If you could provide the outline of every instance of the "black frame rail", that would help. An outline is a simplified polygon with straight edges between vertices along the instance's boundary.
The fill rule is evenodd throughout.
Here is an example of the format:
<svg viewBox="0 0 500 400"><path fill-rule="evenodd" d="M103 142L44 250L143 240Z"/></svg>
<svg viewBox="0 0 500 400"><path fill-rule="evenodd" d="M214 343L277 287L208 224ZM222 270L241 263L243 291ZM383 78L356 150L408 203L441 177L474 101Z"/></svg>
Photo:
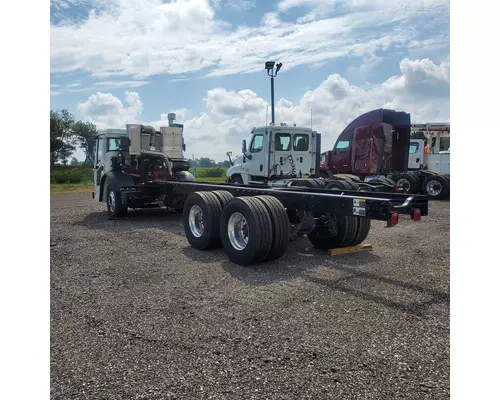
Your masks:
<svg viewBox="0 0 500 400"><path fill-rule="evenodd" d="M421 216L426 216L428 212L428 198L424 195L412 195L396 193L353 191L335 191L327 189L322 189L297 186L291 187L271 187L264 185L256 185L246 186L223 183L175 181L155 181L136 186L120 188L124 198L138 192L143 193L160 191L171 198L186 197L191 193L197 191L207 191L224 190L230 192L234 197L264 195L270 195L281 201L285 208L290 208L328 214L336 214L350 216L355 216L384 221L389 221L394 213L401 214L407 214L413 217L415 210L419 210Z"/></svg>

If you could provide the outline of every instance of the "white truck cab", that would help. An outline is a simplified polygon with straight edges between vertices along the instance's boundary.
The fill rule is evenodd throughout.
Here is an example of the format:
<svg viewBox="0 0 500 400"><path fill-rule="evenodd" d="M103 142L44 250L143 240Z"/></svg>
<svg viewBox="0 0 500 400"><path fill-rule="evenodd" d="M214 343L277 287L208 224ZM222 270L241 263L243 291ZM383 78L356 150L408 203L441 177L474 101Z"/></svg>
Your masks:
<svg viewBox="0 0 500 400"><path fill-rule="evenodd" d="M244 139L242 145L242 154L234 159L226 174L227 182L246 184L258 182L262 183L268 180L296 177L306 177L315 173L318 133L309 128L290 126L283 124L279 126L272 125L252 128L249 146Z"/></svg>
<svg viewBox="0 0 500 400"><path fill-rule="evenodd" d="M425 124L416 124L412 125L412 132L422 132L427 139L410 139L408 170L419 170L424 167L439 174L450 175L450 128L449 124L441 123L429 123Z"/></svg>
<svg viewBox="0 0 500 400"><path fill-rule="evenodd" d="M137 164L136 160L147 155L158 155L164 157L173 171L178 170L188 171L188 162L182 157L186 147L183 138L183 125L174 123L176 117L175 113L168 113L169 126L162 126L158 132L154 127L137 124L126 124L125 129L108 129L100 130L95 138L94 183L93 197L98 201L102 201L105 188L101 187L107 175L114 171L113 158L118 163L129 166Z"/></svg>

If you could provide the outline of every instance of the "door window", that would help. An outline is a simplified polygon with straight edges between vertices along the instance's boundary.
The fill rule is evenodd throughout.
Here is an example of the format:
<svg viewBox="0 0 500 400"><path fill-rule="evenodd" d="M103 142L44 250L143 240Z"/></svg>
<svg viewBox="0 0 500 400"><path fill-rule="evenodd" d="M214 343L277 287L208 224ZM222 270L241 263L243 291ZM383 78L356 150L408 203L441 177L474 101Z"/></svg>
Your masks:
<svg viewBox="0 0 500 400"><path fill-rule="evenodd" d="M293 147L294 151L308 151L309 147L309 136L306 134L295 134L294 137Z"/></svg>
<svg viewBox="0 0 500 400"><path fill-rule="evenodd" d="M440 142L440 151L447 151L450 147L450 138L448 137L441 137Z"/></svg>
<svg viewBox="0 0 500 400"><path fill-rule="evenodd" d="M108 138L107 141L107 151L116 151L120 150L119 145L119 138Z"/></svg>
<svg viewBox="0 0 500 400"><path fill-rule="evenodd" d="M291 146L291 135L287 133L276 133L275 138L275 151L289 151Z"/></svg>
<svg viewBox="0 0 500 400"><path fill-rule="evenodd" d="M105 139L101 136L99 136L96 143L96 160L95 158L96 165L102 159L103 153L103 139Z"/></svg>
<svg viewBox="0 0 500 400"><path fill-rule="evenodd" d="M257 134L253 137L252 142L250 148L250 152L253 153L259 152L262 150L263 142L263 135L261 134Z"/></svg>
<svg viewBox="0 0 500 400"><path fill-rule="evenodd" d="M342 140L338 141L335 147L335 151L336 153L347 152L349 148L350 144L350 141L346 140Z"/></svg>
<svg viewBox="0 0 500 400"><path fill-rule="evenodd" d="M419 147L419 143L413 142L410 143L409 152L410 154L414 154L418 152Z"/></svg>

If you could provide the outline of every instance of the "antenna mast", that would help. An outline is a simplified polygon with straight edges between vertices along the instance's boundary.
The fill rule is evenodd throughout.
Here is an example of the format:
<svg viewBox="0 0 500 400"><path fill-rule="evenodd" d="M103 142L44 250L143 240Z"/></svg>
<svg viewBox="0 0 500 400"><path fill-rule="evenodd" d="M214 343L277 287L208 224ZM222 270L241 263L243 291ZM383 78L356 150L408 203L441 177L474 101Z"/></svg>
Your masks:
<svg viewBox="0 0 500 400"><path fill-rule="evenodd" d="M268 109L269 105L266 105L266 127L267 129L268 121Z"/></svg>
<svg viewBox="0 0 500 400"><path fill-rule="evenodd" d="M312 117L313 119L312 114L313 116L312 111L312 107L311 110L311 132L312 130L313 124L313 120Z"/></svg>

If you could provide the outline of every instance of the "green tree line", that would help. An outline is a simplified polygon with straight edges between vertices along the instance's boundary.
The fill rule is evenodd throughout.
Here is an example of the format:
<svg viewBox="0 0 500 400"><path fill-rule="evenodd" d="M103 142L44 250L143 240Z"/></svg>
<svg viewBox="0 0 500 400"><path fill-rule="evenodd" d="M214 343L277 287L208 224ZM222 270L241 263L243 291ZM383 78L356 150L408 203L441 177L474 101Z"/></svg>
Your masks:
<svg viewBox="0 0 500 400"><path fill-rule="evenodd" d="M50 110L50 161L51 167L57 164L67 164L69 158L77 148L82 149L86 156L83 165L93 165L95 136L97 132L96 126L92 123L79 120L75 120L74 116L65 109L61 110ZM77 162L73 156L72 165Z"/></svg>
<svg viewBox="0 0 500 400"><path fill-rule="evenodd" d="M206 157L202 157L200 158L196 158L194 161L191 159L188 160L190 168L194 167L194 166L196 162L196 167L207 168L212 168L216 167L223 168L229 168L230 166L229 160L225 160L221 162L217 162L214 160Z"/></svg>

